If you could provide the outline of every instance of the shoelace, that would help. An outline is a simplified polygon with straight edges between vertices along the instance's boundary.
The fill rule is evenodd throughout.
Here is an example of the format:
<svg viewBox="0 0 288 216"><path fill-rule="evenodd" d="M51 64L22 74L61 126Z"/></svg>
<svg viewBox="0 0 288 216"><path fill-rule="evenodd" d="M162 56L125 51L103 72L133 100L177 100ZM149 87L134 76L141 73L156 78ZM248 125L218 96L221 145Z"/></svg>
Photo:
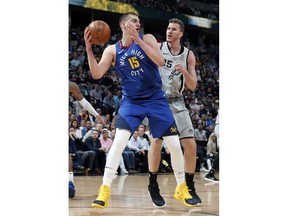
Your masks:
<svg viewBox="0 0 288 216"><path fill-rule="evenodd" d="M159 197L161 197L159 192L160 192L159 188L153 187L151 187L151 191L150 192L153 197L154 197L154 196L158 198Z"/></svg>
<svg viewBox="0 0 288 216"><path fill-rule="evenodd" d="M109 189L105 187L103 187L105 188L101 190L104 192L99 194L99 199L102 200L103 199L107 199L107 198L109 195Z"/></svg>
<svg viewBox="0 0 288 216"><path fill-rule="evenodd" d="M182 187L181 190L181 194L183 194L186 200L187 199L192 198L192 197L189 192L188 189L188 188L186 185Z"/></svg>

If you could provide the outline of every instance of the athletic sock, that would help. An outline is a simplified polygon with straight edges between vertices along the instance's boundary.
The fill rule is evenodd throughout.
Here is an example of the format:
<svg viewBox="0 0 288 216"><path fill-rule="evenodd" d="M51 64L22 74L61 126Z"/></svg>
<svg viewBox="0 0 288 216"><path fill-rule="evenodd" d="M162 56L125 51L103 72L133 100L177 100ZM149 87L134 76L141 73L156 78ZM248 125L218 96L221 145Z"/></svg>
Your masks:
<svg viewBox="0 0 288 216"><path fill-rule="evenodd" d="M151 185L157 183L157 172L150 172L149 170L149 185Z"/></svg>
<svg viewBox="0 0 288 216"><path fill-rule="evenodd" d="M69 172L69 181L72 181L74 184L74 173L73 172Z"/></svg>
<svg viewBox="0 0 288 216"><path fill-rule="evenodd" d="M194 188L194 173L189 173L185 172L185 175L186 183L189 189L190 187L191 189Z"/></svg>

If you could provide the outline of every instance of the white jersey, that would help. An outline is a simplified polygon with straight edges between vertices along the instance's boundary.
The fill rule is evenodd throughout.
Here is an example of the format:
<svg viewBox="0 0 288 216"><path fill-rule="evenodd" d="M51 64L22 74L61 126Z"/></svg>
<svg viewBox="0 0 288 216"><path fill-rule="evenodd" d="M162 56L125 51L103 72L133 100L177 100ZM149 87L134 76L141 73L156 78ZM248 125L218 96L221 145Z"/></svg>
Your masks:
<svg viewBox="0 0 288 216"><path fill-rule="evenodd" d="M173 55L170 51L167 42L162 42L160 49L165 61L165 65L159 69L160 74L162 81L162 89L166 95L176 123L179 133L179 139L186 138L190 138L194 137L194 131L190 117L189 112L185 106L184 99L182 95L185 85L185 79L182 73L176 71L174 65L177 63L179 63L188 70L188 65L187 60L188 62L189 49L181 45L181 49L179 55Z"/></svg>
<svg viewBox="0 0 288 216"><path fill-rule="evenodd" d="M177 55L173 55L170 51L167 42L163 42L161 45L160 49L164 58L165 62L165 65L160 68L159 67L160 74L162 81L162 88L166 95L168 99L171 98L177 98L182 97L182 93L184 89L185 85L185 79L182 73L175 70L174 65L177 63L179 63L188 70L187 63L189 53L189 49L181 45L181 50L179 54Z"/></svg>

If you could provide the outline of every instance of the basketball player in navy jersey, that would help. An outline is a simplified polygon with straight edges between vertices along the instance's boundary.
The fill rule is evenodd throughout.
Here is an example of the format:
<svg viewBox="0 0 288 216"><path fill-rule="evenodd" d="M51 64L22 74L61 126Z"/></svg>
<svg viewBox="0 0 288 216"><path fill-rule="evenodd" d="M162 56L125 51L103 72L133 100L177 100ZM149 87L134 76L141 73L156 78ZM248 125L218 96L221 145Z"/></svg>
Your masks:
<svg viewBox="0 0 288 216"><path fill-rule="evenodd" d="M197 82L195 67L196 62L195 57L192 51L180 44L180 40L184 32L184 25L181 20L174 18L169 20L169 23L166 32L166 41L158 44L165 61L165 64L159 68L160 74L162 81L162 88L168 99L169 104L174 116L179 133L179 136L184 149L185 169L185 177L188 188L192 197L193 204L201 205L201 198L196 194L196 190L194 184L194 174L196 166L196 143L194 137L194 131L190 117L189 112L185 106L184 99L182 93L184 89L185 85L192 91L196 88ZM152 142L150 148L151 149L148 153L149 165L150 176L149 177L149 184L152 185L157 183L157 172L161 157L161 148L162 140L158 139L156 143Z"/></svg>
<svg viewBox="0 0 288 216"><path fill-rule="evenodd" d="M104 208L108 206L108 200L110 196L110 188L120 161L122 153L131 135L138 127L146 116L149 119L151 135L156 139L163 138L169 147L171 154L171 159L177 184L175 192L177 199L182 200L186 206L194 206L192 202L192 197L189 193L185 180L184 173L184 160L181 148L177 129L175 121L165 95L161 88L162 84L158 68L164 65L164 61L156 40L154 36L150 34L142 35L138 33L140 28L140 21L137 14L132 12L121 15L119 22L122 32L122 39L116 43L107 47L102 54L101 60L97 63L92 51L91 42L91 35L88 28L85 29L84 36L89 66L92 74L95 79L99 79L107 72L111 65L114 65L116 72L120 75L123 95L117 117L116 124L116 135L107 158L105 170L102 183L97 197L90 206L98 208ZM165 202L159 193L158 185L152 188L148 187L154 205L158 207L163 207Z"/></svg>

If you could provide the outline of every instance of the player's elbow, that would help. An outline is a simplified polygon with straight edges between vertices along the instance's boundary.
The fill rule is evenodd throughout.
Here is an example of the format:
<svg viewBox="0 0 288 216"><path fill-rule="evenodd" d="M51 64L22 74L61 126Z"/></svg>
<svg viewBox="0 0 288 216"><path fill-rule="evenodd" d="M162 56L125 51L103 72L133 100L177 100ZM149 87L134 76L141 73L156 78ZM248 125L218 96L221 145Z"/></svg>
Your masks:
<svg viewBox="0 0 288 216"><path fill-rule="evenodd" d="M194 83L191 88L192 92L193 91L196 89L197 85L197 83Z"/></svg>
<svg viewBox="0 0 288 216"><path fill-rule="evenodd" d="M102 76L99 72L95 72L91 71L92 76L94 79L98 79L102 78Z"/></svg>
<svg viewBox="0 0 288 216"><path fill-rule="evenodd" d="M197 82L194 82L192 83L188 86L189 90L194 91L195 90L197 86Z"/></svg>

